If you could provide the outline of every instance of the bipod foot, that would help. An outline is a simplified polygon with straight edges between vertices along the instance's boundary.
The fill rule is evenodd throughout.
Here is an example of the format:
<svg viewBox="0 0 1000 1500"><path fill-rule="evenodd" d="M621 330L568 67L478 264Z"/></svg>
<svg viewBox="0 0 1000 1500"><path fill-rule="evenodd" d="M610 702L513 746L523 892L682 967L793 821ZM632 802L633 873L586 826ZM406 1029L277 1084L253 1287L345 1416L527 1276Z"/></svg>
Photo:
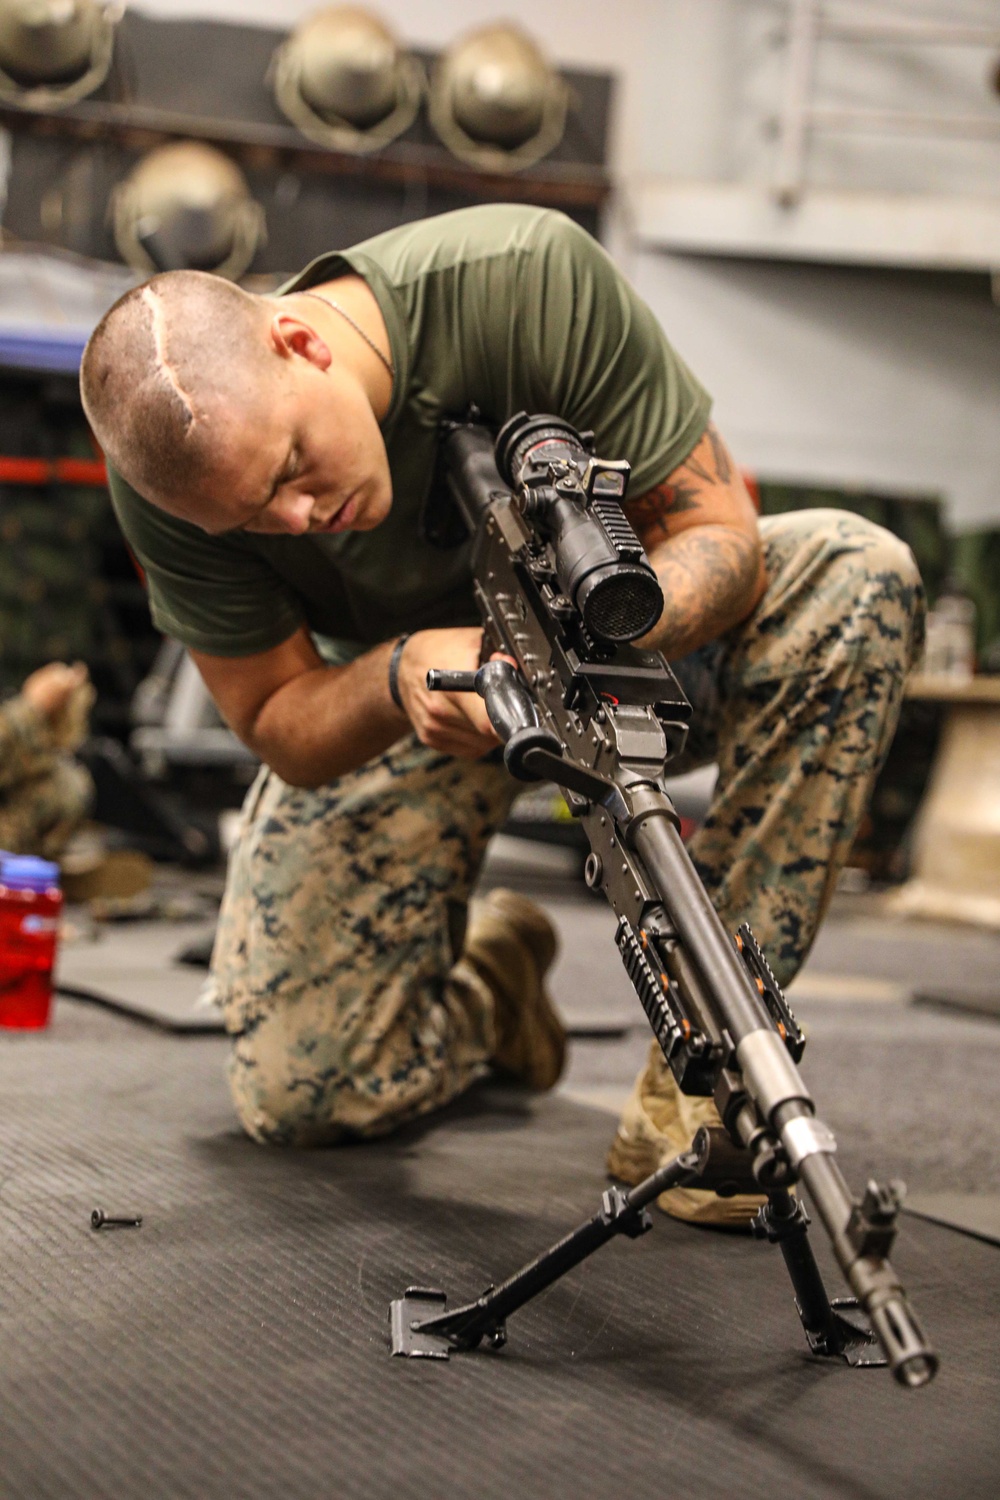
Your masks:
<svg viewBox="0 0 1000 1500"><path fill-rule="evenodd" d="M412 1287L406 1290L403 1297L390 1302L390 1331L391 1353L399 1356L447 1359L452 1351L475 1348L484 1339L492 1348L499 1349L506 1343L506 1328L503 1321L484 1321L482 1301L494 1290L491 1286L478 1302L447 1312L447 1294L440 1290Z"/></svg>
<svg viewBox="0 0 1000 1500"><path fill-rule="evenodd" d="M768 1203L760 1210L751 1225L754 1234L779 1246L793 1285L795 1305L812 1354L822 1358L840 1359L852 1367L882 1367L887 1363L866 1315L853 1297L829 1299L807 1237L810 1220L801 1199L795 1199L784 1189L770 1193Z"/></svg>
<svg viewBox="0 0 1000 1500"><path fill-rule="evenodd" d="M474 1348L484 1339L495 1350L506 1344L506 1327L503 1321L484 1323L482 1301L448 1312L446 1294L439 1290L410 1286L401 1298L390 1302L390 1335L391 1353L395 1356L447 1359L452 1351ZM491 1286L484 1295L484 1299L494 1290Z"/></svg>
<svg viewBox="0 0 1000 1500"><path fill-rule="evenodd" d="M887 1361L878 1344L877 1337L868 1320L867 1316L853 1297L830 1299L830 1318L827 1327L821 1330L811 1330L803 1325L811 1351L818 1357L839 1358L853 1367L886 1367ZM802 1309L796 1299L796 1307L802 1320Z"/></svg>
<svg viewBox="0 0 1000 1500"><path fill-rule="evenodd" d="M447 1304L447 1295L439 1290L411 1287L406 1289L402 1298L390 1302L390 1331L391 1353L396 1356L448 1359L451 1345L445 1337L421 1329L420 1324L445 1311Z"/></svg>

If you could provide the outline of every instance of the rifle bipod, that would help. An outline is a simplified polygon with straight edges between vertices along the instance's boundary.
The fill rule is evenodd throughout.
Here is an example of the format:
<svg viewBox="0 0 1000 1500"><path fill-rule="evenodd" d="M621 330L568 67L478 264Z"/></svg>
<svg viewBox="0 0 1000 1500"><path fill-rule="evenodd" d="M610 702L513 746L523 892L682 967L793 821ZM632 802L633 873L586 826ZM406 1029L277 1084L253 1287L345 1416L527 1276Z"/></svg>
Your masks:
<svg viewBox="0 0 1000 1500"><path fill-rule="evenodd" d="M689 1151L676 1156L628 1192L613 1186L604 1192L600 1211L500 1284L488 1287L477 1300L448 1311L445 1292L412 1286L390 1305L391 1351L393 1355L447 1359L451 1352L475 1349L484 1339L495 1350L506 1344L506 1319L619 1233L634 1239L653 1227L648 1207L663 1191L678 1186L696 1186L730 1196L738 1192L760 1193L746 1152L735 1148L722 1129L701 1127ZM809 1219L802 1204L782 1188L771 1192L753 1224L754 1234L779 1245L793 1285L796 1307L813 1354L842 1360L854 1366L884 1366L886 1362L864 1314L853 1299L830 1300L807 1238Z"/></svg>

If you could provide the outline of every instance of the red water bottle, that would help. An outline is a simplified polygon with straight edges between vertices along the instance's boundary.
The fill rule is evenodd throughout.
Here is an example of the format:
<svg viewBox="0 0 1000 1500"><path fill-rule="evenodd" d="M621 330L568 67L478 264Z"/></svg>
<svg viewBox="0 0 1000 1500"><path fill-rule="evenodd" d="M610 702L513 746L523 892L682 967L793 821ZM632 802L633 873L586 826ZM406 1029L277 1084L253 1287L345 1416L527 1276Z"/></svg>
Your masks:
<svg viewBox="0 0 1000 1500"><path fill-rule="evenodd" d="M0 862L0 1027L11 1029L41 1029L48 1024L51 1009L53 968L63 901L57 864L33 857L5 854Z"/></svg>

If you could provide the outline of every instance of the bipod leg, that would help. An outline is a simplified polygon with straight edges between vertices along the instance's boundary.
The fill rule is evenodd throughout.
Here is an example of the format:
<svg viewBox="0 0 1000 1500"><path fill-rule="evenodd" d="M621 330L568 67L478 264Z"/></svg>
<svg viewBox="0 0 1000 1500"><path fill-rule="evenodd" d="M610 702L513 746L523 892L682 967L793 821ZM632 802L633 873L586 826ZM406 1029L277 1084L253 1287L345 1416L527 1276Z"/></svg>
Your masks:
<svg viewBox="0 0 1000 1500"><path fill-rule="evenodd" d="M662 1192L674 1186L696 1183L701 1175L698 1155L692 1150L674 1158L627 1192L615 1186L604 1192L600 1211L499 1285L487 1288L477 1300L448 1312L446 1295L440 1291L412 1287L390 1305L391 1353L409 1357L447 1358L451 1351L473 1349L485 1338L496 1349L506 1342L506 1318L618 1234L637 1237L653 1227L646 1207Z"/></svg>
<svg viewBox="0 0 1000 1500"><path fill-rule="evenodd" d="M779 1246L793 1286L796 1307L811 1350L817 1356L841 1359L854 1367L880 1367L888 1363L878 1348L876 1336L856 1299L850 1297L830 1299L808 1240L809 1217L801 1200L782 1189L770 1192L767 1205L761 1209L752 1224L753 1234Z"/></svg>

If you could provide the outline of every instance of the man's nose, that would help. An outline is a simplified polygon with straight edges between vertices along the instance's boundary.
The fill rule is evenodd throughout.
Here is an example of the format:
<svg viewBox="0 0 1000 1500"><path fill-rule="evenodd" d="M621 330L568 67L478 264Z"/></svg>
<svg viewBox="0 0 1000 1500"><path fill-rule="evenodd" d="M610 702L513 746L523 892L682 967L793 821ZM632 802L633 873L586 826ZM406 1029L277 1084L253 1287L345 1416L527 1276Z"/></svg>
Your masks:
<svg viewBox="0 0 1000 1500"><path fill-rule="evenodd" d="M301 534L308 531L315 500L310 493L294 493L281 497L278 509L278 518L283 529L291 534Z"/></svg>

